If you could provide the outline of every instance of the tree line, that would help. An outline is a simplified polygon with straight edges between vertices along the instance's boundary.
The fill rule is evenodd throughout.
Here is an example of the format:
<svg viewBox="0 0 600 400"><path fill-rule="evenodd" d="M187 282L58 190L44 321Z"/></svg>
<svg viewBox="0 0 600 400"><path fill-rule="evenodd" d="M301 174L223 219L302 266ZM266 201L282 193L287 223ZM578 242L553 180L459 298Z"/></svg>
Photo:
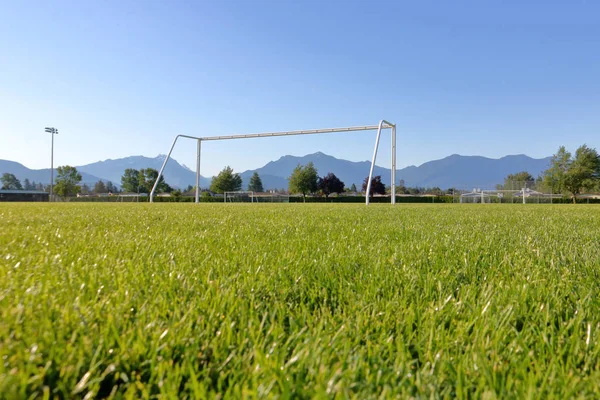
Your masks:
<svg viewBox="0 0 600 400"><path fill-rule="evenodd" d="M550 191L554 194L571 194L574 203L576 197L584 191L596 190L600 192L600 157L596 149L583 145L576 150L574 155L567 151L565 147L561 146L557 153L553 155L550 167L537 178L525 171L508 175L505 179L504 184L497 185L497 190L520 190L526 188ZM319 177L315 165L311 162L306 165L297 165L288 179L289 184L288 189L290 193L301 194L305 200L307 195L314 194L319 194L327 197L333 193L356 192L356 187L353 183L352 188L346 188L343 182L332 173ZM210 191L217 193L223 193L227 191L240 191L242 187L242 180L239 174L234 173L230 167L226 167L212 180ZM407 187L401 179L396 189L396 194L404 194L417 195L423 194L446 195L455 193L454 187L445 191L438 187L429 188L417 187ZM372 180L369 196L390 193L390 188L381 182L381 176L375 176ZM248 191L262 192L263 188L259 175L255 172L248 186ZM364 194L367 190L368 176L363 181L361 190Z"/></svg>
<svg viewBox="0 0 600 400"><path fill-rule="evenodd" d="M574 154L570 153L564 146L559 147L557 153L552 156L549 168L536 178L526 171L522 171L515 174L511 174L506 177L503 184L496 187L500 190L520 190L524 188L545 192L550 192L554 194L570 195L575 204L577 196L588 191L600 191L600 156L595 148L591 148L584 144L578 148Z"/></svg>
<svg viewBox="0 0 600 400"><path fill-rule="evenodd" d="M521 190L523 187L541 191L550 191L554 194L570 194L575 203L578 195L586 191L595 190L600 191L600 157L596 149L581 145L573 155L563 146L552 156L550 167L536 178L526 171L508 175L503 184L497 185L497 190ZM305 200L307 195L319 194L328 198L332 193L357 192L356 185L352 184L350 188L346 188L344 183L332 172L320 177L313 163L309 161L307 165L299 165L295 167L288 179L288 192L296 194L301 194ZM111 182L97 181L93 189L86 184L80 185L82 177L75 167L66 165L57 168L57 175L53 189L54 193L62 197L74 196L80 193L84 195L90 194L119 193L119 189ZM131 193L150 193L158 176L158 171L152 168L138 169L127 168L121 178L121 191ZM230 191L242 191L242 177L227 165L211 182L209 191L220 194ZM23 185L12 173L4 173L1 178L3 190L42 190L49 191L49 186L25 179ZM437 187L433 188L406 187L401 179L395 194L428 194L443 195L455 190L444 191ZM390 188L384 185L380 175L373 177L369 196L382 195L390 192ZM258 173L254 172L247 187L247 191L264 192L263 183ZM161 175L157 188L157 193L171 193L175 196L181 196L181 191L173 189ZM365 177L361 188L363 193L367 192L368 177ZM195 189L190 185L184 190L188 192Z"/></svg>
<svg viewBox="0 0 600 400"><path fill-rule="evenodd" d="M344 183L333 173L329 173L319 178L317 170L311 161L306 165L297 165L288 179L288 189L290 193L301 194L305 200L307 195L312 194L320 194L326 197L335 193L339 194L351 191L356 193L356 185L352 184L351 188L346 188ZM231 167L227 166L212 180L210 187L210 191L219 194L242 190L242 179L239 173L235 173ZM254 172L247 187L247 191L260 192L264 192L262 181L258 173ZM381 180L381 176L376 176L372 179L371 192L371 196L386 193L386 187ZM366 191L368 180L366 176L362 186L363 192Z"/></svg>
<svg viewBox="0 0 600 400"><path fill-rule="evenodd" d="M75 167L67 165L57 167L57 174L53 188L53 192L57 195L63 197L72 197L80 194L84 195L97 194L114 194L122 192L137 193L149 193L154 185L158 176L158 171L152 168L148 168L139 170L133 169L126 169L121 179L121 190L110 181L97 181L92 188L85 183L81 185L82 177ZM45 185L41 183L31 182L27 178L21 183L19 179L12 173L4 173L0 179L2 183L1 189L6 190L27 190L50 191L50 185ZM174 191L165 181L161 175L157 189L157 193L168 192Z"/></svg>

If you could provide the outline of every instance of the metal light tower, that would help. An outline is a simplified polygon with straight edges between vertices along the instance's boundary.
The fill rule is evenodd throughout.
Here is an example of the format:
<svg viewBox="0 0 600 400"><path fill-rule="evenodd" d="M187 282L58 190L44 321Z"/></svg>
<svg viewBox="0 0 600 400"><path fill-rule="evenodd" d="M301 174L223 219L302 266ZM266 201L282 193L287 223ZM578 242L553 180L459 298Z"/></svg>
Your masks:
<svg viewBox="0 0 600 400"><path fill-rule="evenodd" d="M46 127L44 132L51 133L52 138L51 143L51 169L50 174L51 172L50 189L50 201L52 201L53 197L53 153L54 139L54 135L58 135L58 129L57 129L53 127Z"/></svg>

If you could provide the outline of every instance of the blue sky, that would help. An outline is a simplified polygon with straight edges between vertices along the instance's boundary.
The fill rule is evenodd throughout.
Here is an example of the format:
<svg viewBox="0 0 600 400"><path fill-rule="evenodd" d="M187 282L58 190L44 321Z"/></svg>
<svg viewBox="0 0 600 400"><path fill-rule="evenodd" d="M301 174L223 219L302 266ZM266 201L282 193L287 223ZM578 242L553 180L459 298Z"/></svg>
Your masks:
<svg viewBox="0 0 600 400"><path fill-rule="evenodd" d="M600 1L449 1L261 1L7 1L0 1L0 133L0 158L18 161L33 169L49 166L50 138L42 128L55 125L60 131L55 143L55 165L80 165L110 158L166 153L175 134L210 135L376 124L382 117L398 124L398 166L416 165L455 153L493 157L523 153L537 158L552 155L561 144L573 150L582 143L600 148ZM375 132L204 143L202 173L209 176L228 164L238 171L258 167L285 154L302 155L319 151L355 161L370 159ZM181 142L173 157L190 166L195 166L195 142ZM378 165L389 165L389 138L383 138Z"/></svg>

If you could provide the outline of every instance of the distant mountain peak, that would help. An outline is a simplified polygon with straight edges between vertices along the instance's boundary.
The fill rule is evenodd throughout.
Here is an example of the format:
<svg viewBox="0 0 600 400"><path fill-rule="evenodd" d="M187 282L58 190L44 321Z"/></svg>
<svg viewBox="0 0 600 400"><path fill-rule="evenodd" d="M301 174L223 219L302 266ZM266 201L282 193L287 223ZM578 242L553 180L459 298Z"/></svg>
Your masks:
<svg viewBox="0 0 600 400"><path fill-rule="evenodd" d="M398 181L403 180L406 186L436 187L449 188L493 187L502 182L508 174L526 171L536 177L549 166L550 157L542 159L534 159L525 155L509 155L496 159L479 156L465 156L454 154L441 159L429 161L419 166L410 166L397 170L396 177ZM321 177L330 172L335 174L348 186L361 184L370 171L370 160L355 162L336 158L320 151L302 156L285 155L275 161L271 161L260 168L241 172L244 188L255 171L260 174L265 189L279 189L287 187L290 174L297 165L313 162ZM133 156L117 159L110 159L76 167L82 173L84 182L92 186L97 180L120 182L124 169L131 168L137 169L148 168L160 169L166 157L163 153L153 158L142 156ZM195 184L195 171L171 158L164 171L165 179L171 186L181 188ZM0 160L0 173L14 173L20 181L26 178L40 182L48 182L49 170L31 170L15 162ZM374 175L381 175L385 184L389 184L390 170L386 168L376 165L374 169ZM210 178L201 177L200 187L205 188L210 185Z"/></svg>

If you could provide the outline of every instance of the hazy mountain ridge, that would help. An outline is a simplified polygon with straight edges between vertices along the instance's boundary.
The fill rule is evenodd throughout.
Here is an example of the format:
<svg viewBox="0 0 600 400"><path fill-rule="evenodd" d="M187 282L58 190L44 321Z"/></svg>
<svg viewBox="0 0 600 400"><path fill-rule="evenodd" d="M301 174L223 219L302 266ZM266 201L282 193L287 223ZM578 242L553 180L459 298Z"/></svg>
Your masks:
<svg viewBox="0 0 600 400"><path fill-rule="evenodd" d="M120 186L122 176L125 169L130 168L136 169L153 168L160 171L166 155L161 154L154 158L142 156L134 156L118 159L110 159L77 167L78 170L99 176L110 180ZM195 186L195 182L196 176L195 172L181 165L175 159L171 158L167 164L164 171L164 176L167 183L173 187L180 188L184 188L190 185ZM201 176L200 187L206 187L210 185L210 179Z"/></svg>
<svg viewBox="0 0 600 400"><path fill-rule="evenodd" d="M45 185L48 185L50 181L50 168L36 170L30 169L19 163L14 161L4 160L0 160L0 175L4 173L9 173L13 174L23 183L26 178L31 182L41 183ZM100 180L107 182L108 180L85 172L79 171L82 176L82 184L86 184L91 187ZM54 178L56 179L57 175L57 171L55 167L54 172Z"/></svg>
<svg viewBox="0 0 600 400"><path fill-rule="evenodd" d="M396 174L397 184L403 179L406 186L435 187L446 189L452 187L462 188L483 187L493 188L497 183L502 183L507 175L525 171L536 177L549 167L551 157L536 159L523 155L510 155L497 159L493 159L480 156L463 156L454 154L439 160L430 161L418 166L410 166L397 170ZM255 171L261 176L265 188L286 187L281 184L286 182L294 167L299 164L304 165L312 161L321 176L333 171L349 188L353 183L360 189L364 179L369 175L370 161L354 162L336 158L319 152L301 157L291 156L283 156L279 160L270 162ZM374 175L381 175L384 184L390 184L391 169L375 165ZM246 183L254 170L249 170L240 174ZM272 183L267 176L272 176L276 179Z"/></svg>
<svg viewBox="0 0 600 400"><path fill-rule="evenodd" d="M496 159L479 156L463 156L454 154L442 159L430 161L418 166L409 166L396 171L397 183L403 179L406 186L437 187L444 189L455 187L459 188L486 187L491 188L502 182L507 175L525 170L535 177L549 167L551 157L536 159L523 155L511 155ZM355 162L336 158L320 152L300 157L286 155L255 170L249 170L240 173L243 181L243 190L247 187L250 178L255 171L261 176L265 190L287 188L289 176L298 164L304 165L312 161L321 176L333 171L348 187L354 183L359 189L370 168L370 161ZM140 169L145 168L153 168L159 170L166 155L160 155L154 158L139 156L132 156L119 159L109 159L76 167L82 174L83 182L91 186L99 180L110 181L116 185L120 185L121 176L126 168ZM50 169L32 170L14 161L0 160L0 173L12 173L22 181L27 178L31 181L49 183ZM165 179L172 187L183 188L195 184L195 172L180 164L175 159L170 159L165 169ZM390 169L375 165L374 175L381 175L384 184L390 184ZM201 188L209 187L211 178L201 177Z"/></svg>

